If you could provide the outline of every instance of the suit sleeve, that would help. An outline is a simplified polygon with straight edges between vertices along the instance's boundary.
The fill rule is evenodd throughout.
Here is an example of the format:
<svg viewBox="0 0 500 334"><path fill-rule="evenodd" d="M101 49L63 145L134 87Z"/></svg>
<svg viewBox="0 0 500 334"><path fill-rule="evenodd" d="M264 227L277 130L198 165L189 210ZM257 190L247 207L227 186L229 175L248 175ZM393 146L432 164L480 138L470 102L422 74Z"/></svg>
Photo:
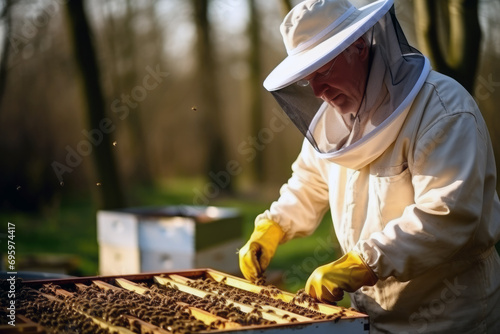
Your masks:
<svg viewBox="0 0 500 334"><path fill-rule="evenodd" d="M316 156L314 150L308 141L304 140L301 152L296 160L292 165L292 175L288 182L281 187L279 199L271 204L269 211L267 210L256 218L256 223L264 218L272 220L280 225L285 234L282 240L282 243L293 238L305 236L312 234L319 224L323 216L328 209L329 205L328 198L328 188L324 178L324 173L322 169L323 164Z"/></svg>

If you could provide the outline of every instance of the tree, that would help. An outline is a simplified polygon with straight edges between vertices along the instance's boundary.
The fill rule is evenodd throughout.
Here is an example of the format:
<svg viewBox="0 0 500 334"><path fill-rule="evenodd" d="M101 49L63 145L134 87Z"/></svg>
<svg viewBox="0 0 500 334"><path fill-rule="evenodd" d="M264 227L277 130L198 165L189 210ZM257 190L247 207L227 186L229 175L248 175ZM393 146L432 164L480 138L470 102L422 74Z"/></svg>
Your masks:
<svg viewBox="0 0 500 334"><path fill-rule="evenodd" d="M251 132L254 134L258 133L262 125L263 119L263 104L261 90L262 84L260 75L262 66L260 55L261 49L260 26L260 22L257 8L255 0L249 0L249 6L250 18L248 26L248 32L250 39L250 51L248 60L250 69L249 84L250 84L249 91L250 110L251 120ZM264 181L264 163L262 153L256 155L253 165L255 177L257 181L262 182Z"/></svg>
<svg viewBox="0 0 500 334"><path fill-rule="evenodd" d="M126 121L130 131L130 145L135 159L137 162L135 165L134 176L143 182L149 184L153 182L149 167L148 150L147 145L145 145L145 135L143 129L141 114L141 107L139 102L137 105L129 114ZM120 56L128 60L129 64L122 79L125 87L125 91L130 91L140 80L137 75L137 66L138 60L136 40L137 35L133 28L133 22L137 13L131 0L127 0L125 4L126 7L122 30L125 35L120 41L123 53Z"/></svg>
<svg viewBox="0 0 500 334"><path fill-rule="evenodd" d="M12 23L12 18L11 9L13 5L14 0L6 0L0 16L4 21L4 37L2 49L2 53L0 56L0 105L1 105L6 86L7 77L8 63L10 48L10 43L9 39L11 35Z"/></svg>
<svg viewBox="0 0 500 334"><path fill-rule="evenodd" d="M282 8L283 11L285 15L289 13L293 7L291 1L292 0L281 0Z"/></svg>
<svg viewBox="0 0 500 334"><path fill-rule="evenodd" d="M226 171L226 166L228 162L227 155L227 151L223 136L223 118L220 99L218 89L218 80L213 43L208 15L209 0L192 0L192 4L194 9L194 18L197 33L196 54L198 69L196 73L200 87L203 104L199 106L197 111L202 119L200 132L203 139L208 148L208 153L207 174L212 175L224 172L227 179L219 181L219 190L223 192L233 192L233 183Z"/></svg>
<svg viewBox="0 0 500 334"><path fill-rule="evenodd" d="M108 129L112 127L109 125L110 119L106 117L105 106L105 100L102 91L98 66L95 52L91 37L91 32L84 8L84 2L80 0L68 0L66 6L69 28L77 65L80 70L84 96L87 104L88 125L91 130L100 133L100 142L94 146L92 152L95 164L97 177L97 182L100 186L101 191L100 205L102 209L110 209L124 207L125 201L112 148L112 140L109 132L100 130L104 127Z"/></svg>
<svg viewBox="0 0 500 334"><path fill-rule="evenodd" d="M472 94L475 80L480 50L481 36L481 30L478 17L478 0L444 0L440 1L430 0L415 0L414 5L416 20L416 34L419 46L422 52L430 58L434 69L455 79L459 82Z"/></svg>

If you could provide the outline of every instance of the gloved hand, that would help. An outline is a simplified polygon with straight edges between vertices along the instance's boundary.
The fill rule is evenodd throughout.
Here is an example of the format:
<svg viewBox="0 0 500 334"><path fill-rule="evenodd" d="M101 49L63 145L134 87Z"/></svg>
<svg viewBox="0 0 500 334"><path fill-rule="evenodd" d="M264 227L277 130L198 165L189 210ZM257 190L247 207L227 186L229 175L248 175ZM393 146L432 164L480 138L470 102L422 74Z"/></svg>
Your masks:
<svg viewBox="0 0 500 334"><path fill-rule="evenodd" d="M353 292L364 286L371 286L375 284L378 279L374 272L368 266L358 254L354 252L349 252L336 261L317 268L311 275L306 283L305 292L309 294L320 301L333 303L342 299L344 291Z"/></svg>
<svg viewBox="0 0 500 334"><path fill-rule="evenodd" d="M239 250L239 261L240 269L245 278L253 282L254 282L260 277L267 267L275 253L276 249L284 234L280 226L276 223L270 220L264 219L257 223L251 236L247 243Z"/></svg>

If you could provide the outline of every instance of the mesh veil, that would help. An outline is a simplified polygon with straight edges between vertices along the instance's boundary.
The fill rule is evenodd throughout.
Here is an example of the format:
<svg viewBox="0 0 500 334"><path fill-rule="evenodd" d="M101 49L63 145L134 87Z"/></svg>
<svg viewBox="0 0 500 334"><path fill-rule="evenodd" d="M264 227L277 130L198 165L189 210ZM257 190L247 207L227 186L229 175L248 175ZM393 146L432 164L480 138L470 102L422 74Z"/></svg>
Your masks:
<svg viewBox="0 0 500 334"><path fill-rule="evenodd" d="M394 118L395 114L399 113L409 105L418 91L415 87L424 70L425 64L425 57L417 50L409 45L395 16L393 6L363 37L369 48L369 70L363 97L358 109L348 114L342 113L334 106L315 96L311 85L304 87L295 82L281 89L270 92L288 116L319 153L332 153L348 147L375 132Z"/></svg>

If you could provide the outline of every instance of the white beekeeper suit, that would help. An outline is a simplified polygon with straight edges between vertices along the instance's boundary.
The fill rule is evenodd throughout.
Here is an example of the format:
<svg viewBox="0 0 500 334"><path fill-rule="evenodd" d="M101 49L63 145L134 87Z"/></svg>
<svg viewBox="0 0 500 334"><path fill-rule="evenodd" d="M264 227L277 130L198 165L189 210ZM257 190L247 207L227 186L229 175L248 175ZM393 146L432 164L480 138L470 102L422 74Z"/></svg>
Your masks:
<svg viewBox="0 0 500 334"><path fill-rule="evenodd" d="M280 198L265 212L256 218L256 222L267 220L277 223L283 232L280 242L311 234L316 228L327 210L331 209L335 232L344 253L357 253L378 279L373 286L364 286L351 294L352 306L370 315L371 333L500 333L500 259L493 245L500 239L500 204L496 191L496 171L492 147L486 125L472 97L454 80L431 70L427 59L408 45L394 15L392 1L380 1L360 9L353 9L348 1L326 1L306 1L296 6L283 22L282 31L289 56L269 75L264 84L306 137L299 156L292 167L293 175L281 189ZM371 64L363 103L355 114L344 116L324 101L314 102L310 93L301 93L297 83L338 55L362 36L370 45ZM321 25L322 17L337 17L334 23Z"/></svg>

